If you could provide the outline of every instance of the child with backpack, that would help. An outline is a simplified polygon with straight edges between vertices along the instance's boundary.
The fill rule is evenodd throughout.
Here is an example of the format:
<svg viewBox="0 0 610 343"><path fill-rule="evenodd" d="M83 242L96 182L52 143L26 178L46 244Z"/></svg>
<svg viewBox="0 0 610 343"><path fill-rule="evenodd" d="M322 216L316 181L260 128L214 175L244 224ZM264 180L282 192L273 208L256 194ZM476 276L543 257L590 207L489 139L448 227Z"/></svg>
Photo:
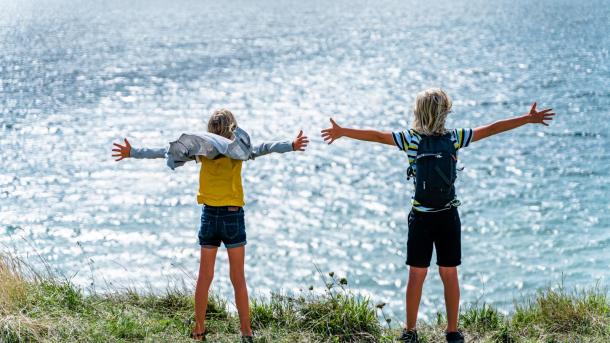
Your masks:
<svg viewBox="0 0 610 343"><path fill-rule="evenodd" d="M235 293L235 300L240 320L241 342L254 342L249 315L249 300L244 271L246 236L243 205L245 205L241 174L242 161L252 159L270 153L282 153L290 151L304 151L309 141L301 131L294 141L281 141L265 143L253 147L247 133L238 127L233 115L228 109L221 109L214 112L208 122L208 133L199 136L183 134L176 142L170 143L169 147L156 149L133 148L125 138L125 145L114 143L113 155L119 161L125 158L165 158L169 167L173 169L189 161L196 161L201 163L197 201L203 205L200 228L198 236L200 247L200 265L195 294L195 324L191 335L192 339L203 341L206 335L205 318L208 300L208 293L213 279L216 256L218 248L222 241L227 249L229 259L230 277Z"/></svg>
<svg viewBox="0 0 610 343"><path fill-rule="evenodd" d="M406 294L406 323L399 341L413 343L419 342L416 323L423 285L432 256L434 246L440 275L443 283L447 318L446 341L452 343L464 343L464 337L458 329L459 297L460 295L457 268L461 263L461 225L457 207L461 204L456 196L454 184L456 177L457 151L475 141L531 123L547 125L546 121L551 121L554 115L551 108L537 111L535 102L527 114L499 121L473 129L445 129L446 116L451 112L452 102L443 90L435 88L423 91L417 95L413 111L414 118L411 130L397 132L353 129L339 126L331 117L331 127L321 131L322 137L329 144L342 137L393 145L406 152L409 164L407 175L414 180L415 192L412 198L412 207L408 217L407 257L406 263L409 267L409 273Z"/></svg>

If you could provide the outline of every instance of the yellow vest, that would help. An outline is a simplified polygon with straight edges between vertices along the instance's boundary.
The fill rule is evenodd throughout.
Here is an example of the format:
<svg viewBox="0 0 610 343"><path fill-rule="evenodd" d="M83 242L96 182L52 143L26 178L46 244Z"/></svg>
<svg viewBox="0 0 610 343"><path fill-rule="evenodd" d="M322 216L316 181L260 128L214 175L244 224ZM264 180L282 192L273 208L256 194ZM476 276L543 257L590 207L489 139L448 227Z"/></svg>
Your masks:
<svg viewBox="0 0 610 343"><path fill-rule="evenodd" d="M199 191L197 197L198 203L213 206L237 206L241 207L245 205L241 176L242 160L235 160L225 157L214 159L200 158L201 165L200 174Z"/></svg>

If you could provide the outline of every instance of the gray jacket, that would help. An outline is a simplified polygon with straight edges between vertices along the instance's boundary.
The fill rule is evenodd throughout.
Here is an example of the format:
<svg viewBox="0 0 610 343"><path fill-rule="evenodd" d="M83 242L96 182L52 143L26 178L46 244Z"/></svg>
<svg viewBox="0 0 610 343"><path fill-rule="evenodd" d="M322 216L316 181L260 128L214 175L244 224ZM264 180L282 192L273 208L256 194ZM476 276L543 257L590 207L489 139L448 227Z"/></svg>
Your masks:
<svg viewBox="0 0 610 343"><path fill-rule="evenodd" d="M240 128L237 128L234 132L235 138L231 140L221 136L207 132L200 135L182 134L178 140L170 143L168 147L164 148L131 148L130 157L138 159L146 159L165 158L167 166L171 168L172 170L183 165L189 161L195 160L197 156L202 156L206 158L213 159L220 155L226 156L232 159L241 160L248 160L271 153L285 153L293 150L291 141L274 141L260 144L256 146L252 146L248 133Z"/></svg>

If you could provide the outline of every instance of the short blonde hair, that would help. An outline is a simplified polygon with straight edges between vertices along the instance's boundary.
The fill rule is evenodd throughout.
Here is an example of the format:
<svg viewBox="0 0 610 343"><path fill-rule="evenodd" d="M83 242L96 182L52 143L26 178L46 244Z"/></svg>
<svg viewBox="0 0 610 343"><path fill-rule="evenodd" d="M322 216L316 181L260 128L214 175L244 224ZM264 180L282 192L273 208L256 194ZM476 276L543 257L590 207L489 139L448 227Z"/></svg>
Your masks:
<svg viewBox="0 0 610 343"><path fill-rule="evenodd" d="M237 123L234 116L229 110L225 108L220 108L222 109L215 110L211 116L208 122L208 132L216 134L222 136L231 140L233 136L233 132L237 127Z"/></svg>
<svg viewBox="0 0 610 343"><path fill-rule="evenodd" d="M414 114L413 129L420 134L427 135L441 135L446 133L445 122L448 114L451 112L452 104L451 100L445 92L439 88L430 88L419 93L416 98L413 110Z"/></svg>

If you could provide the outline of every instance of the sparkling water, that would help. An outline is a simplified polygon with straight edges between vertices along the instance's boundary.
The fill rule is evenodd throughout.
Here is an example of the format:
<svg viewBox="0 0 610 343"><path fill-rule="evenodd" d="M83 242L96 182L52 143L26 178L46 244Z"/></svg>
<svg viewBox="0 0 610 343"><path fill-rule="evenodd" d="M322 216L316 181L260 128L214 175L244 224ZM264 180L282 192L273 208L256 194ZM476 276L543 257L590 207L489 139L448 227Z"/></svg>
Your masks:
<svg viewBox="0 0 610 343"><path fill-rule="evenodd" d="M261 297L275 291L296 292L311 285L320 292L325 285L316 269L347 277L352 291L389 303L389 314L403 321L407 222L412 185L406 179L407 157L396 148L342 139L327 147L318 134L332 116L342 125L387 130L405 130L412 122L411 107L417 92L434 85L445 88L454 101L449 127L473 127L526 112L533 101L558 112L550 127L532 125L476 143L460 152L464 168L456 183L461 205L463 263L460 269L463 305L485 302L510 312L513 300L535 293L536 289L561 282L571 287L605 286L610 275L608 247L610 240L610 114L610 24L607 1L398 1L245 1L228 4L190 0L158 1L0 1L0 242L2 249L35 262L42 258L61 275L86 288L101 291L126 287L161 292L167 287L192 286L198 269L197 233L201 208L197 205L198 165L193 163L171 172L161 160L125 160L118 163L111 158L112 143L128 136L134 146L161 147L185 132L203 132L214 108L229 107L255 142L293 138L301 128L313 139L307 152L268 156L245 163L246 219L248 237L246 271L251 293ZM431 320L444 306L441 283L434 266L424 287L422 318ZM213 290L232 299L226 254L220 250Z"/></svg>

